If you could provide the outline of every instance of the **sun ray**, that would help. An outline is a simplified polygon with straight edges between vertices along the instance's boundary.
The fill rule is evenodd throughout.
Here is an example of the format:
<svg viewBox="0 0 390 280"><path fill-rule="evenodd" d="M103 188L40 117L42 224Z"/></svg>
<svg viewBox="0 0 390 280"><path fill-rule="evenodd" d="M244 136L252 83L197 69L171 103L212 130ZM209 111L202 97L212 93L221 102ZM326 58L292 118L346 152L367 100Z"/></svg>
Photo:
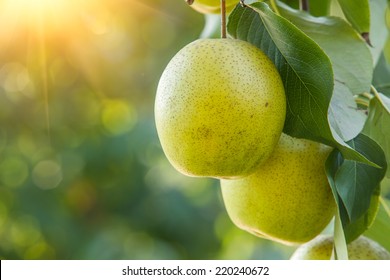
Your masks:
<svg viewBox="0 0 390 280"><path fill-rule="evenodd" d="M39 17L38 28L39 53L40 61L40 67L42 83L42 88L44 101L45 115L47 132L49 143L51 143L50 122L49 99L49 91L48 76L47 57L46 48L45 27L42 18L43 17Z"/></svg>

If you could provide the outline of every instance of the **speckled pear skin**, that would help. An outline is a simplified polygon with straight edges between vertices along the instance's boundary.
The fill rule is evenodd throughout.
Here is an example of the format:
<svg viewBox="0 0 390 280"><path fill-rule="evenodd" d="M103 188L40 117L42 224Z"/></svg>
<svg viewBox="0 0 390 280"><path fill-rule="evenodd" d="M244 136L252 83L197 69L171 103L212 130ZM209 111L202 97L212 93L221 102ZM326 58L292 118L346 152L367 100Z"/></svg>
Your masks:
<svg viewBox="0 0 390 280"><path fill-rule="evenodd" d="M259 165L269 157L277 143L283 128L286 112L286 99L281 79L274 65L262 51L247 42L233 39L200 39L188 45L178 52L168 64L160 79L155 100L155 118L158 135L165 154L173 166L182 173L191 176L226 178L242 177L253 173Z"/></svg>
<svg viewBox="0 0 390 280"><path fill-rule="evenodd" d="M221 1L219 0L195 0L191 7L195 10L201 13L206 14L216 14L220 13L220 9ZM225 3L226 7L226 11L229 12L239 3L239 0L226 0Z"/></svg>
<svg viewBox="0 0 390 280"><path fill-rule="evenodd" d="M325 235L319 235L314 239L307 243L300 246L293 254L290 259L293 260L330 260L332 255L333 245L333 236ZM390 260L390 253L378 243L364 236L360 236L359 238L353 241L347 245L348 253L348 258L351 260Z"/></svg>
<svg viewBox="0 0 390 280"><path fill-rule="evenodd" d="M258 236L273 240L288 245L300 244L310 240L319 234L329 223L335 212L335 202L325 172L325 161L331 150L330 147L308 140L294 138L282 133L278 145L269 159L253 174L245 178L233 180L221 180L222 196L228 213L231 219L238 227Z"/></svg>

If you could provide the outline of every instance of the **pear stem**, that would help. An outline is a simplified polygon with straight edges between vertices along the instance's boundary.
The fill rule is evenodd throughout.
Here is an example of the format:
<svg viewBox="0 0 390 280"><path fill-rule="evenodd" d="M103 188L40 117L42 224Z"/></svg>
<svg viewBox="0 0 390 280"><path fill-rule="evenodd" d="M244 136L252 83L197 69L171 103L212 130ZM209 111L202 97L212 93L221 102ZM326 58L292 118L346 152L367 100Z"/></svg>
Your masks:
<svg viewBox="0 0 390 280"><path fill-rule="evenodd" d="M225 0L221 0L221 38L227 38L226 21L226 4Z"/></svg>

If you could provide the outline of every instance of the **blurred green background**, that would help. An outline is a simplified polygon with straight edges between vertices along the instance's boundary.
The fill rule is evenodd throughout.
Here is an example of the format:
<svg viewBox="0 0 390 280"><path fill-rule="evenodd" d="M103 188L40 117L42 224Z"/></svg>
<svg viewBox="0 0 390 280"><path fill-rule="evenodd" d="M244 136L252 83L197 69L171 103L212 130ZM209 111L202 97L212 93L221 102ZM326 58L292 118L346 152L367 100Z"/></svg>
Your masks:
<svg viewBox="0 0 390 280"><path fill-rule="evenodd" d="M154 96L160 74L171 57L183 46L199 37L204 25L204 17L191 9L181 0L103 0L99 1L53 0L27 1L0 0L0 259L287 259L294 249L255 237L234 227L225 213L217 180L185 177L172 168L162 152L156 132L153 117Z"/></svg>

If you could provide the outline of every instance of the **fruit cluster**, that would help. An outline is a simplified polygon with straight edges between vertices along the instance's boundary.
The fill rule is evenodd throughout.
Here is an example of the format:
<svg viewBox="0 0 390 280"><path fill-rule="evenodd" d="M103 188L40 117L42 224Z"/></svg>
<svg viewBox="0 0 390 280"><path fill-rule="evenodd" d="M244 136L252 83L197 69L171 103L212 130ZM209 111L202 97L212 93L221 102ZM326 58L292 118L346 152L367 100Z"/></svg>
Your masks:
<svg viewBox="0 0 390 280"><path fill-rule="evenodd" d="M331 151L330 147L309 140L294 138L282 132L286 115L286 98L282 80L274 64L261 50L246 42L234 39L201 39L187 45L173 57L162 74L157 91L155 105L155 118L158 135L164 152L171 164L179 171L189 176L210 177L220 179L224 203L231 220L239 227L255 235L289 245L301 244L311 240L320 234L329 223L335 213L336 208L332 192L325 173L325 161ZM195 1L193 7L204 12L214 12L219 5L220 0L210 1ZM228 5L235 5L239 1L227 1ZM201 7L210 3L209 9Z"/></svg>

